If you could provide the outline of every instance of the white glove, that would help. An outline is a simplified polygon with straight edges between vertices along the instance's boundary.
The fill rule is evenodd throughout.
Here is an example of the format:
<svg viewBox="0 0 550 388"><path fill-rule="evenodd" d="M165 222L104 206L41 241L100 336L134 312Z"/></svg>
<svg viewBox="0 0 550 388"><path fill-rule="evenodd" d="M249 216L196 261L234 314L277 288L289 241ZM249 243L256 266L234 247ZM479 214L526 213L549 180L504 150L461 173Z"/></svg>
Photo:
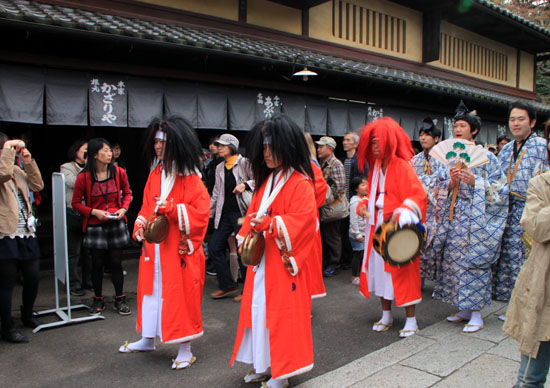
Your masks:
<svg viewBox="0 0 550 388"><path fill-rule="evenodd" d="M397 208L394 212L394 214L399 214L399 218L398 222L400 227L402 227L405 225L413 224L417 224L419 221L419 219L414 212L406 208Z"/></svg>

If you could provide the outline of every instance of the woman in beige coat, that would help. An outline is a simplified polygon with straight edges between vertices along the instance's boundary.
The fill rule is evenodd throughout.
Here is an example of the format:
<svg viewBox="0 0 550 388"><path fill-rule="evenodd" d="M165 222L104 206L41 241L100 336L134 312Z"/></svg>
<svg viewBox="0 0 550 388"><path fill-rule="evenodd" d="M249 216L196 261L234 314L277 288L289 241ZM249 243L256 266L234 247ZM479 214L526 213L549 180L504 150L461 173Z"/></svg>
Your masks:
<svg viewBox="0 0 550 388"><path fill-rule="evenodd" d="M29 191L40 191L43 187L43 183L39 169L21 140L9 140L5 134L0 132L0 304L1 336L3 340L15 343L29 342L28 338L15 329L12 317L12 296L18 269L23 274L23 302L21 307L22 319L25 326L34 328L41 323L33 316L33 307L38 291L40 253L36 236L36 221L33 215L29 195ZM22 161L24 170L13 164L17 153Z"/></svg>
<svg viewBox="0 0 550 388"><path fill-rule="evenodd" d="M533 239L532 251L523 265L514 288L506 315L506 319L503 329L506 334L519 342L521 357L521 363L516 388L522 387L544 387L550 364L550 171L530 179L527 195L527 200L521 220L521 224L526 234ZM549 121L546 126L547 135L550 124Z"/></svg>

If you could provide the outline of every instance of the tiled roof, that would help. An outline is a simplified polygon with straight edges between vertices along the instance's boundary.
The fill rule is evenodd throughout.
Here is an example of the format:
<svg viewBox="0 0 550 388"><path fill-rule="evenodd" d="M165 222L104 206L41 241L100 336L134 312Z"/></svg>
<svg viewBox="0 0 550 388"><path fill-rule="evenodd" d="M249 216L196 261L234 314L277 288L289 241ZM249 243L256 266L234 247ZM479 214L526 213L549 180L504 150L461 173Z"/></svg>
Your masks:
<svg viewBox="0 0 550 388"><path fill-rule="evenodd" d="M499 6L492 2L487 0L476 0L476 2L483 6L496 11L511 18L512 19L524 24L535 30L536 30L546 35L550 36L550 30L546 29L541 26L530 21L522 17L511 12L504 8Z"/></svg>
<svg viewBox="0 0 550 388"><path fill-rule="evenodd" d="M0 21L4 19L56 26L70 30L84 30L99 33L127 36L133 38L174 44L183 48L190 47L208 51L225 52L268 59L290 64L306 62L310 68L320 71L344 72L367 78L383 80L425 89L430 89L448 94L481 99L500 104L507 104L519 98L513 96L459 82L365 62L327 55L276 42L230 33L193 28L93 12L24 0L0 0ZM524 99L541 111L550 112L550 106L535 101ZM304 61L297 60L304 57Z"/></svg>

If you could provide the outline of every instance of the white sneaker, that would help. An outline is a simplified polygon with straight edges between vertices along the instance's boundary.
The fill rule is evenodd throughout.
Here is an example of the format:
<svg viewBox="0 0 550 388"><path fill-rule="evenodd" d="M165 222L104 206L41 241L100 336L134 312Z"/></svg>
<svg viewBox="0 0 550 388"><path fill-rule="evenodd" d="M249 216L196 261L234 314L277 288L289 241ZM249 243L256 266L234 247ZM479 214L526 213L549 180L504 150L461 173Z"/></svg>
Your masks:
<svg viewBox="0 0 550 388"><path fill-rule="evenodd" d="M360 284L360 279L359 277L355 277L351 282L352 285L359 286Z"/></svg>

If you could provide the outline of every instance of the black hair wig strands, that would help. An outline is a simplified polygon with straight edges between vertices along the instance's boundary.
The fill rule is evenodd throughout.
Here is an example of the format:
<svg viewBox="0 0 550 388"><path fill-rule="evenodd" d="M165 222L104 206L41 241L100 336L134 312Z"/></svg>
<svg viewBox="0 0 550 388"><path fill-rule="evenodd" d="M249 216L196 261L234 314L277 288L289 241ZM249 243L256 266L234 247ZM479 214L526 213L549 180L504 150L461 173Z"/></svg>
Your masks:
<svg viewBox="0 0 550 388"><path fill-rule="evenodd" d="M145 144L145 155L149 164L152 165L156 155L154 151L154 143L156 131L163 131L166 135L166 140L163 161L164 168L175 168L176 172L182 175L192 173L196 170L201 171L201 162L202 148L194 130L190 123L181 117L173 116L164 120L158 119L154 119L151 123L148 128Z"/></svg>
<svg viewBox="0 0 550 388"><path fill-rule="evenodd" d="M269 119L256 123L249 133L247 144L247 151L246 155L251 163L256 183L256 187L260 187L272 171L267 166L264 159L264 138L268 138L270 143L269 147L274 158L281 162L283 170L293 167L297 171L309 177L314 181L313 171L310 163L312 163L306 141L302 130L287 116L283 114L278 114Z"/></svg>

